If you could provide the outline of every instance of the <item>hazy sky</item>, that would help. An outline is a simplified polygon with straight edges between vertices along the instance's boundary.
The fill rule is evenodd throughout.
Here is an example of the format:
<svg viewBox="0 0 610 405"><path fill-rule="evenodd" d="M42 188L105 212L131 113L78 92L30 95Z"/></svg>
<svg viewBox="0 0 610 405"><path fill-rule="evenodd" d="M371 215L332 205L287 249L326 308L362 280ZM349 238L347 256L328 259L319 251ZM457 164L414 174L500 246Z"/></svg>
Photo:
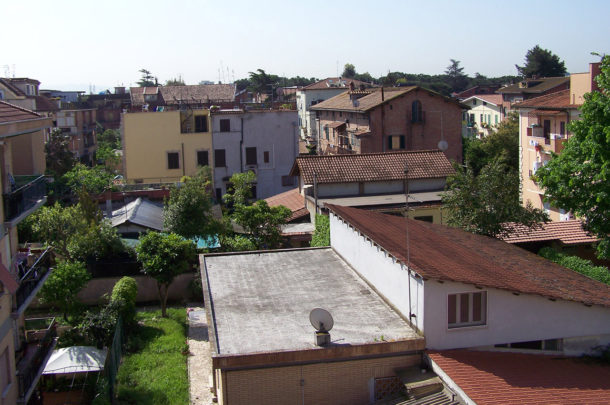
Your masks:
<svg viewBox="0 0 610 405"><path fill-rule="evenodd" d="M242 78L259 67L272 74L323 78L341 73L344 63L353 63L358 72L367 72L376 77L393 70L414 73L441 74L451 58L459 60L469 76L477 72L489 76L516 75L515 63L522 64L526 51L537 44L558 54L570 72L586 71L590 62L600 60L590 52L610 53L610 1L540 1L536 0L482 1L456 0L401 1L373 0L330 1L252 0L247 1L169 0L164 1L108 0L97 1L85 0L13 0L3 2L0 21L0 76L5 76L6 66L18 77L29 77L41 80L41 88L88 91L91 84L98 91L118 85L131 86L139 80L141 67L150 70L161 82L181 75L187 84L195 84L201 80L224 81Z"/></svg>

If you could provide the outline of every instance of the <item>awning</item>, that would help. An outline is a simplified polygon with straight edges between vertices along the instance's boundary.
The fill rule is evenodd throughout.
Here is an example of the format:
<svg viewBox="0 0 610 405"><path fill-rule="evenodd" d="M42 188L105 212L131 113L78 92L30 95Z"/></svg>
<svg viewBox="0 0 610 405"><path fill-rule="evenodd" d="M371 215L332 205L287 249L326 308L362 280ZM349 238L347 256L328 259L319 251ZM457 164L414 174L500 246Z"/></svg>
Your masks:
<svg viewBox="0 0 610 405"><path fill-rule="evenodd" d="M104 365L107 353L107 349L100 349L90 346L73 346L54 350L43 371L43 375L56 374L67 374L100 371L104 369Z"/></svg>

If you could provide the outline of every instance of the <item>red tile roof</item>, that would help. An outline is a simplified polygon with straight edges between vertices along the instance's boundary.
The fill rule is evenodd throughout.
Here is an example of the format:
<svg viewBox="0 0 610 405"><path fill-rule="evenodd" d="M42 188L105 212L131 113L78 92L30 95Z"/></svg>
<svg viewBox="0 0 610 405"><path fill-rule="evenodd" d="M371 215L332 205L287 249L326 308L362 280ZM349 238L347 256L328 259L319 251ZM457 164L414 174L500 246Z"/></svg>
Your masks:
<svg viewBox="0 0 610 405"><path fill-rule="evenodd" d="M560 108L564 109L567 108L578 108L578 106L570 103L570 90L563 90L561 91L529 99L519 103L514 104L512 108L549 108L553 109Z"/></svg>
<svg viewBox="0 0 610 405"><path fill-rule="evenodd" d="M349 89L349 85L352 81L357 89L361 84L368 87L372 86L368 83L364 82L354 79L352 79L337 77L333 77L331 78L327 78L311 84L300 89L301 90L309 90L332 89Z"/></svg>
<svg viewBox="0 0 610 405"><path fill-rule="evenodd" d="M467 100L471 98L477 98L489 103L491 103L497 105L501 105L503 101L503 99L502 95L498 94L476 94L463 101L464 102Z"/></svg>
<svg viewBox="0 0 610 405"><path fill-rule="evenodd" d="M42 116L30 110L8 103L4 101L0 101L0 123L16 122L34 119L42 118Z"/></svg>
<svg viewBox="0 0 610 405"><path fill-rule="evenodd" d="M473 234L454 228L409 219L410 266L413 270L425 279L446 280L528 294L533 294L551 298L610 307L610 286L591 279L515 246L493 238ZM367 237L403 264L407 264L406 218L382 214L375 212L327 204L326 207Z"/></svg>
<svg viewBox="0 0 610 405"><path fill-rule="evenodd" d="M565 245L591 244L600 240L586 231L584 231L581 220L571 220L567 221L551 222L544 224L539 228L531 229L522 225L512 223L513 231L509 236L502 238L505 242L516 244L520 243L558 240Z"/></svg>
<svg viewBox="0 0 610 405"><path fill-rule="evenodd" d="M542 93L559 86L569 83L571 77L567 76L565 77L554 77L534 79L527 79L521 82L500 88L496 93L504 94L502 93L511 94L529 94ZM525 87L520 86L522 82L527 82L529 86Z"/></svg>
<svg viewBox="0 0 610 405"><path fill-rule="evenodd" d="M207 85L166 86L153 87L131 87L130 92L133 105L141 105L145 103L144 98L144 94L155 94L159 93L167 105L176 104L200 104L212 102L223 102L234 101L236 88L234 84L211 84ZM158 100L157 103L161 102L163 100Z"/></svg>
<svg viewBox="0 0 610 405"><path fill-rule="evenodd" d="M307 215L309 215L309 211L305 207L304 197L299 193L299 189L295 187L295 189L266 198L265 200L270 207L282 205L288 208L292 211L292 215L286 220L289 222Z"/></svg>
<svg viewBox="0 0 610 405"><path fill-rule="evenodd" d="M305 184L313 184L313 174L316 173L318 183L335 183L404 180L404 169L407 164L409 169L408 179L444 178L455 173L451 164L443 152L436 150L422 150L420 151L410 151L363 154L335 155L306 155L297 157L289 175L302 177Z"/></svg>
<svg viewBox="0 0 610 405"><path fill-rule="evenodd" d="M428 353L429 357L457 384L468 397L479 405L496 404L610 404L610 367L578 359L545 355L462 350L445 351Z"/></svg>

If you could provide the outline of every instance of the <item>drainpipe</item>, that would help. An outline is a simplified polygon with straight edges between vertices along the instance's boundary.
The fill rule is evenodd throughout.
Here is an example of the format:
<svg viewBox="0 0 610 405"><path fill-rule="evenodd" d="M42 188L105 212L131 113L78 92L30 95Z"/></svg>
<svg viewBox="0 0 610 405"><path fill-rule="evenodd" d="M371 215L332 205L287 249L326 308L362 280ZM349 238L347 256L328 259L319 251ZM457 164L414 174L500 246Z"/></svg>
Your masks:
<svg viewBox="0 0 610 405"><path fill-rule="evenodd" d="M239 150L240 152L240 172L242 173L244 172L243 165L243 153L244 133L244 123L243 114L240 119L241 121L241 125L240 129L241 133L240 146Z"/></svg>
<svg viewBox="0 0 610 405"><path fill-rule="evenodd" d="M411 299L411 280L410 257L410 251L409 228L409 190L408 173L409 171L407 162L405 164L404 172L405 178L405 190L406 202L405 206L406 208L405 217L406 225L407 259L408 281L408 294L409 316L409 322L411 325L414 315L412 312Z"/></svg>
<svg viewBox="0 0 610 405"><path fill-rule="evenodd" d="M318 203L317 184L317 176L315 171L313 174L314 192L315 210L315 214L318 214Z"/></svg>
<svg viewBox="0 0 610 405"><path fill-rule="evenodd" d="M185 165L186 163L184 157L184 143L181 143L182 155L182 166L183 176L185 176Z"/></svg>

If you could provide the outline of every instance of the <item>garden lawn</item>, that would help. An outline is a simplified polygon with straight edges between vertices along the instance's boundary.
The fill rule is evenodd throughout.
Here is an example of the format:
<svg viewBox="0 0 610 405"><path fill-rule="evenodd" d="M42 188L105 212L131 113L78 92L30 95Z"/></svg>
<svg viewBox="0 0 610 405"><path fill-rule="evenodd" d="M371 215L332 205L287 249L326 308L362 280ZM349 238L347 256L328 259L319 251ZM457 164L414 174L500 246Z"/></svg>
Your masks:
<svg viewBox="0 0 610 405"><path fill-rule="evenodd" d="M184 354L186 347L187 332L186 313L185 309L168 308L168 318L162 318L159 310L155 311L138 312L136 319L139 325L131 330L126 330L127 336L127 345L119 371L117 380L118 404L159 405L165 404L172 405L187 405L189 401L189 385L187 371L187 358Z"/></svg>

